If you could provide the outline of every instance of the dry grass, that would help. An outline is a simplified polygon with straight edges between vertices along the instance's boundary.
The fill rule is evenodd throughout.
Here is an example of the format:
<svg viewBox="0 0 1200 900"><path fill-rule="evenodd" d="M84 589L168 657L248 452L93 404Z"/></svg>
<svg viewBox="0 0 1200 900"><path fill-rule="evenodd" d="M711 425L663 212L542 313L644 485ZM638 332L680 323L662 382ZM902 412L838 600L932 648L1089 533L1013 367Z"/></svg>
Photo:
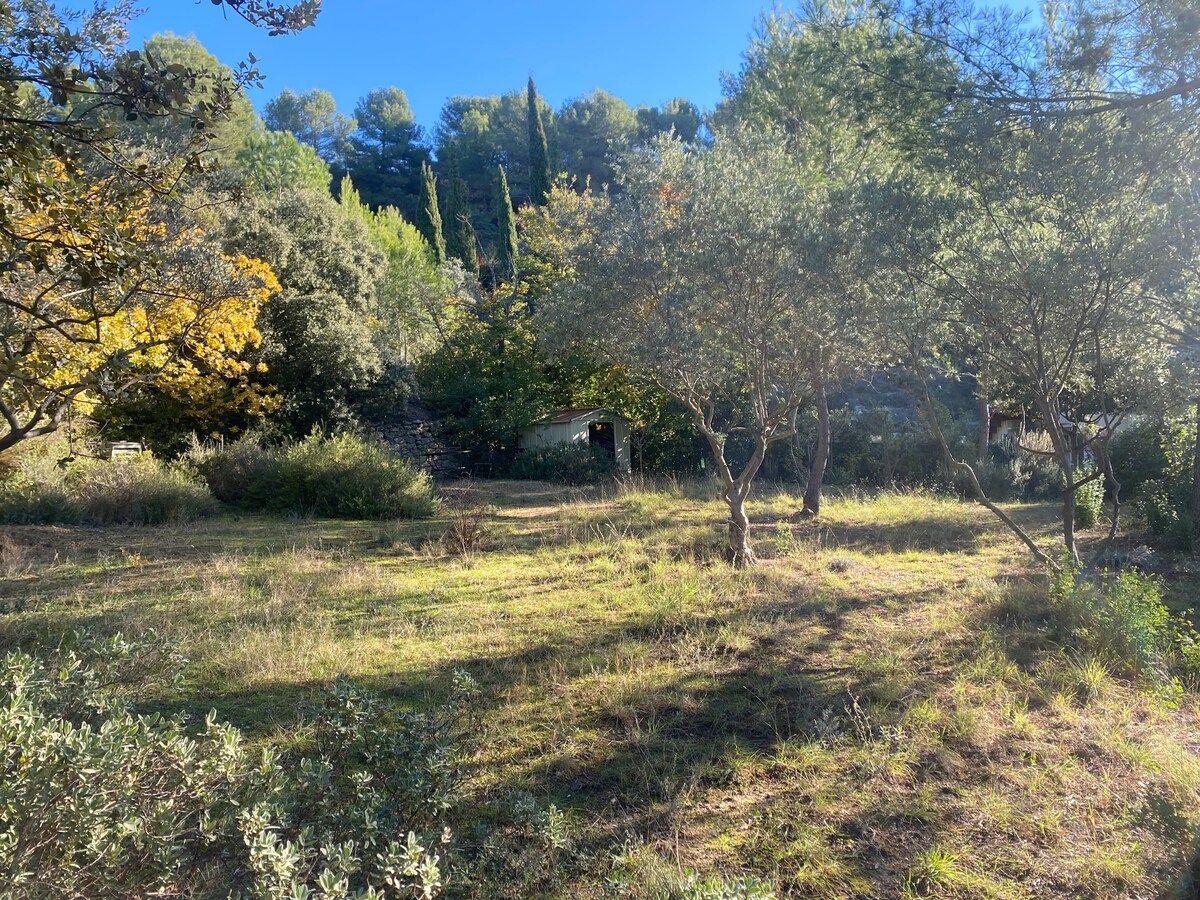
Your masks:
<svg viewBox="0 0 1200 900"><path fill-rule="evenodd" d="M639 483L604 492L486 481L435 521L389 525L231 516L184 529L16 528L3 546L19 547L0 573L0 592L20 610L0 616L0 645L35 644L77 626L129 631L154 628L173 637L194 663L186 694L161 695L164 706L218 711L265 740L294 718L295 701L341 671L412 700L439 691L456 668L469 670L483 686L480 731L471 746L470 794L459 838L471 863L455 890L477 897L685 896L688 871L752 874L792 897L1151 897L1164 895L1185 866L1200 808L1196 701L1171 710L1073 646L1050 612L1021 548L977 508L934 496L890 493L830 499L820 522L798 522L799 497L769 490L752 506L763 566L740 572L721 563L722 513L708 485ZM478 548L465 553L455 542L455 509L489 508ZM1029 505L1012 511L1044 535L1056 511Z"/></svg>

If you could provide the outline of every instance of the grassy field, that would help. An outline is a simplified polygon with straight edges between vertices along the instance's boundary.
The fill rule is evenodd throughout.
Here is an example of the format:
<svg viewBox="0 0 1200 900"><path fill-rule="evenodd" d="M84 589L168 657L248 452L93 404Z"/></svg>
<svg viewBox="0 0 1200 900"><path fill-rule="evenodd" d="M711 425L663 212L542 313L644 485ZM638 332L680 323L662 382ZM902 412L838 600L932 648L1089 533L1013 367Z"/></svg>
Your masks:
<svg viewBox="0 0 1200 900"><path fill-rule="evenodd" d="M261 741L287 733L300 702L340 672L414 702L444 692L455 669L470 672L481 685L475 725L464 739L469 778L454 837L462 860L451 894L485 897L687 897L693 871L730 880L752 874L784 897L1168 897L1191 858L1193 826L1200 821L1200 708L1190 692L1177 708L1125 679L1118 666L1076 646L1045 600L1045 588L1019 544L976 507L926 494L831 498L819 524L798 521L799 498L767 489L751 507L762 566L739 572L720 562L723 510L702 487L578 491L531 483L475 484L466 503L490 504L465 552L454 533L473 530L459 498L432 521L393 524L228 516L179 528L11 527L0 551L0 646L51 644L70 628L163 632L192 660L189 683L158 698L163 707L218 711ZM1013 515L1049 540L1055 509L1014 505Z"/></svg>

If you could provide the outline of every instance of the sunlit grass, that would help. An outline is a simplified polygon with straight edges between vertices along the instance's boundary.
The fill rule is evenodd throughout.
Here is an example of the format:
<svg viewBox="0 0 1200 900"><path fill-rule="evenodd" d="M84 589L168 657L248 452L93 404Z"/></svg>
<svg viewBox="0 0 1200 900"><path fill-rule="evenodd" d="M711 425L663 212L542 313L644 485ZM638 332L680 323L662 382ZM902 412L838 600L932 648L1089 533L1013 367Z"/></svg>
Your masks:
<svg viewBox="0 0 1200 900"><path fill-rule="evenodd" d="M642 481L604 490L487 481L470 487L476 503L490 504L484 550L460 557L440 538L450 521L371 523L226 517L181 529L12 528L0 577L0 645L52 643L69 628L163 632L193 661L184 692L163 689L159 704L200 714L213 706L263 741L290 723L314 688L342 672L414 702L440 694L455 669L470 671L482 686L478 730L469 737L470 787L462 833L477 868L458 888L471 896L602 897L615 877L631 897L676 896L694 872L755 875L787 897L1053 897L1161 896L1184 863L1200 807L1195 701L1172 710L1073 645L1046 605L1041 582L1018 543L977 507L932 494L834 492L817 522L801 520L796 493L764 486L750 504L762 566L738 571L723 562L724 512L712 483ZM1030 504L1010 511L1047 540L1056 510ZM563 813L522 826L529 798Z"/></svg>

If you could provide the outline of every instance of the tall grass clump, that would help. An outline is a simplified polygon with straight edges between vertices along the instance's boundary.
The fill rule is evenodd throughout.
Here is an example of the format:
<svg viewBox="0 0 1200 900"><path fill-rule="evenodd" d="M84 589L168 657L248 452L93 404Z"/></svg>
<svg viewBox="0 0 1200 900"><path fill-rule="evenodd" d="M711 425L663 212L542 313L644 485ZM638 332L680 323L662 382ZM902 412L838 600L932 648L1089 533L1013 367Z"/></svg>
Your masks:
<svg viewBox="0 0 1200 900"><path fill-rule="evenodd" d="M194 446L185 457L221 501L250 509L262 509L291 514L372 519L429 517L435 509L435 496L429 475L379 443L351 434L325 435L317 431L301 441L280 446L267 446L250 437L229 445Z"/></svg>
<svg viewBox="0 0 1200 900"><path fill-rule="evenodd" d="M58 442L45 442L22 453L0 483L0 521L12 524L47 524L144 525L185 522L216 513L220 507L205 484L178 468L147 455L111 460L71 457Z"/></svg>

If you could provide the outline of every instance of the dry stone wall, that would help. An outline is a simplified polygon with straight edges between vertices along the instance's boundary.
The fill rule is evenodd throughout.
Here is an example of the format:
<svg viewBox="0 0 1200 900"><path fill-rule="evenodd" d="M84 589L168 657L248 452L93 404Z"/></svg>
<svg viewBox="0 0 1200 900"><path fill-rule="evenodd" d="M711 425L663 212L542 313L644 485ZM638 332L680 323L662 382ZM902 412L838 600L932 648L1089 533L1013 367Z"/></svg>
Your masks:
<svg viewBox="0 0 1200 900"><path fill-rule="evenodd" d="M425 405L410 401L405 412L375 425L374 430L392 450L420 465L436 477L451 477L465 473L467 455L453 448L446 439L440 420Z"/></svg>

